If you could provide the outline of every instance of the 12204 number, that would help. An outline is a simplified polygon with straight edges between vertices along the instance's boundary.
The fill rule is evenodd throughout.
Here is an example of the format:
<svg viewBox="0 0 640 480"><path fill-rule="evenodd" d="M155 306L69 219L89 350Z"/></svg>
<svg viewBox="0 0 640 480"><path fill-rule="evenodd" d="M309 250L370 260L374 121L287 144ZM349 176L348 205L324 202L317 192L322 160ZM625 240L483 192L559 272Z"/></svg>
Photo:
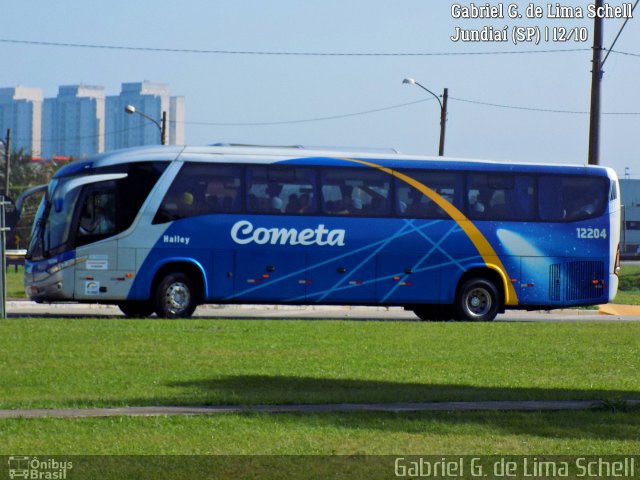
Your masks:
<svg viewBox="0 0 640 480"><path fill-rule="evenodd" d="M601 229L595 228L577 228L577 237L580 239L607 239L607 231L605 228Z"/></svg>

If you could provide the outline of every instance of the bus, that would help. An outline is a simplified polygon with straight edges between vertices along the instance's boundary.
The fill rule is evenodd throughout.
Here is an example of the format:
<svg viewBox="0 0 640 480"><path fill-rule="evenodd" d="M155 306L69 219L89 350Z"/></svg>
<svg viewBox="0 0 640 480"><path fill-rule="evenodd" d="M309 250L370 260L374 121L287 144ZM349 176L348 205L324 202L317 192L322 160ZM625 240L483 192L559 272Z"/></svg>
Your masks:
<svg viewBox="0 0 640 480"><path fill-rule="evenodd" d="M616 296L619 269L620 207L618 179L613 169L596 166L509 163L489 161L419 157L397 154L281 147L219 146L203 147L165 146L121 150L74 162L61 168L49 183L37 213L26 258L25 285L28 296L36 302L86 302L118 305L126 316L190 317L199 304L311 304L401 306L425 320L490 321L506 309L550 309L607 303Z"/></svg>

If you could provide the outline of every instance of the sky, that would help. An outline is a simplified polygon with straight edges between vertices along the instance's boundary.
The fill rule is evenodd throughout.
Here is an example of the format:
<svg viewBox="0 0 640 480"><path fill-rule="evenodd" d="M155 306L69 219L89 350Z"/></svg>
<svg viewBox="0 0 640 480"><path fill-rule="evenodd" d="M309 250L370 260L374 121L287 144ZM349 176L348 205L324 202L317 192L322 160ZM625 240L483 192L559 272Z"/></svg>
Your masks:
<svg viewBox="0 0 640 480"><path fill-rule="evenodd" d="M548 18L547 1L490 1L490 6L503 6L504 18L455 18L455 2L439 0L187 0L172 2L140 0L80 1L68 0L0 0L0 87L25 86L42 88L46 98L56 96L59 85L104 85L107 95L118 95L122 83L146 80L169 84L171 94L186 97L186 143L196 145L224 143L392 148L406 154L437 155L440 129L440 108L434 96L414 85L401 84L409 76L440 96L446 87L449 93L445 156L520 162L586 164L588 150L593 20L588 18ZM613 167L621 177L640 178L638 138L640 134L640 7L636 8L605 64L602 86L600 164ZM508 29L507 41L453 42L457 27L467 30ZM542 34L540 43L513 43L513 27L536 27ZM585 40L563 42L544 39L545 26L551 32L578 27ZM604 46L609 49L622 24L623 19L604 19ZM550 6L581 7L586 17L588 2L562 1L552 2ZM15 43L20 42L128 47L121 49ZM543 18L527 18L527 5L543 8ZM508 5L515 5L523 18L508 18ZM467 9L474 2L456 2ZM611 7L626 3L612 0Z"/></svg>

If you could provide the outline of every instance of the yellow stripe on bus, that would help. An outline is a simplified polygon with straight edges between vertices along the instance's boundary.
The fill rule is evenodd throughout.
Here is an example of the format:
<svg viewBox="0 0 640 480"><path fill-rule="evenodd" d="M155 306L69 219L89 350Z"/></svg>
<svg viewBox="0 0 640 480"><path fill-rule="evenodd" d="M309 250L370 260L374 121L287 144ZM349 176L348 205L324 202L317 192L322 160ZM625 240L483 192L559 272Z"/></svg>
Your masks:
<svg viewBox="0 0 640 480"><path fill-rule="evenodd" d="M374 168L378 169L405 182L413 187L429 198L445 211L447 215L455 221L465 233L474 245L481 256L487 267L497 272L500 276L503 282L505 289L505 305L513 306L518 304L518 300L516 292L510 277L507 275L506 270L499 257L488 241L478 229L463 213L452 204L436 192L417 180L402 173L386 167L381 166L377 164L361 160L344 158L344 160L357 163Z"/></svg>

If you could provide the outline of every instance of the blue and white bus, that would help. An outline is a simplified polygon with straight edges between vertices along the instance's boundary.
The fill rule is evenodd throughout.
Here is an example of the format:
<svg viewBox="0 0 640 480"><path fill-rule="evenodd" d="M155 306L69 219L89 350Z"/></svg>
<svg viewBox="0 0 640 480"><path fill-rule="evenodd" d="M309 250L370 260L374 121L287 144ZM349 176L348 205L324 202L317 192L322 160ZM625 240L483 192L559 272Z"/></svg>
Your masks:
<svg viewBox="0 0 640 480"><path fill-rule="evenodd" d="M198 304L329 304L403 306L424 320L455 319L487 322L506 309L545 309L606 303L614 298L618 286L620 221L619 189L616 174L607 167L509 163L420 157L391 154L293 148L221 146L207 147L175 147L138 148L109 153L65 166L54 175L38 211L26 260L25 287L30 298L39 302L84 302L117 304L127 316L189 317Z"/></svg>

